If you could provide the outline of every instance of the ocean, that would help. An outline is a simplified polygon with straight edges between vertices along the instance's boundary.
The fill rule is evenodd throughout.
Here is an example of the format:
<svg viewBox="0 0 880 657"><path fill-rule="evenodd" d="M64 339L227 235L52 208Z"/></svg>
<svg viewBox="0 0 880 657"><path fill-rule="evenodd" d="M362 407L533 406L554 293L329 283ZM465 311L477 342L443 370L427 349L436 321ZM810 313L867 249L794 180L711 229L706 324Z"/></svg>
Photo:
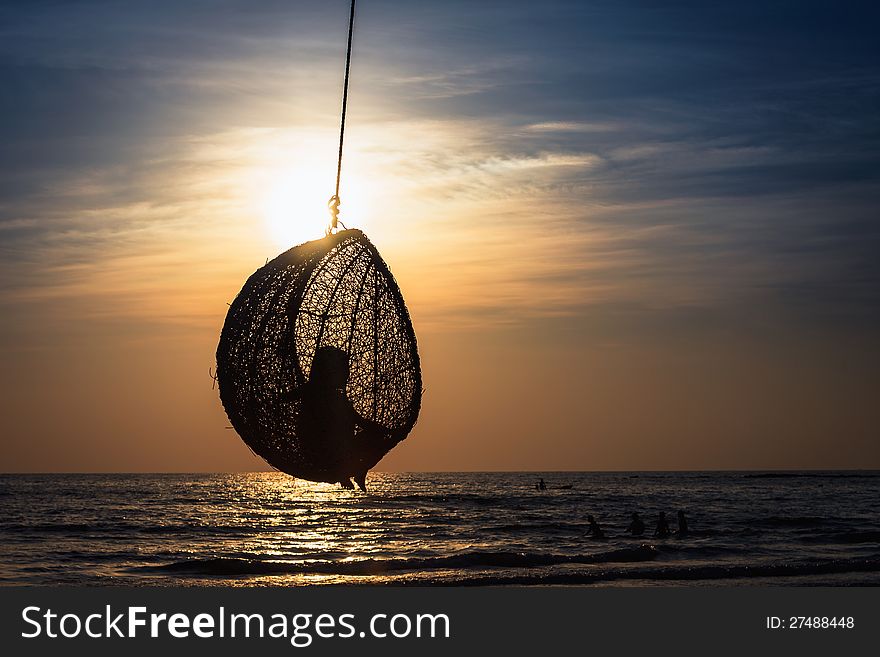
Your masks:
<svg viewBox="0 0 880 657"><path fill-rule="evenodd" d="M368 494L297 480L279 473L207 474L94 474L0 475L0 585L252 586L353 584L434 585L587 585L591 586L880 585L880 472L516 473L370 473ZM677 510L686 510L690 532L687 536L653 537L652 532L659 511L666 511L674 532ZM632 512L640 512L648 530L636 538L624 533ZM594 515L607 536L603 540L587 537L587 514ZM535 490L539 476L547 481L548 490Z"/></svg>

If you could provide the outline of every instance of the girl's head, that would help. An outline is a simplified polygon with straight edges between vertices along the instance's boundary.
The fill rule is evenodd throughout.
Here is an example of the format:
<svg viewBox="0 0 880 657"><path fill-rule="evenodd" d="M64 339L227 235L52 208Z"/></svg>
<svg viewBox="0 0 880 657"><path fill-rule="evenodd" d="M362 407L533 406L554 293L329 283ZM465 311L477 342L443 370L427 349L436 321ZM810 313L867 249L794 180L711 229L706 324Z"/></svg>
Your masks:
<svg viewBox="0 0 880 657"><path fill-rule="evenodd" d="M349 376L349 369L348 356L345 351L335 347L325 346L319 348L315 353L309 378L310 384L323 388L336 389L344 388L347 384Z"/></svg>

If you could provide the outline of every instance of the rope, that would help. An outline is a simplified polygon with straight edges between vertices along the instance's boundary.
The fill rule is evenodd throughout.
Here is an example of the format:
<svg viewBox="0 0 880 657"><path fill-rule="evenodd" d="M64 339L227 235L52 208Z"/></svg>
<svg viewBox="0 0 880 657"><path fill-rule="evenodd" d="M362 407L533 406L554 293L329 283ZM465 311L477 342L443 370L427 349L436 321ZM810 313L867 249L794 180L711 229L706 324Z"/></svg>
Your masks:
<svg viewBox="0 0 880 657"><path fill-rule="evenodd" d="M354 18L355 14L355 0L351 0L349 24L342 105L340 132L336 179L335 192L328 202L328 208L331 216L330 223L326 232L329 234L337 229L339 209L341 203L339 192L343 151L344 134L348 92Z"/></svg>

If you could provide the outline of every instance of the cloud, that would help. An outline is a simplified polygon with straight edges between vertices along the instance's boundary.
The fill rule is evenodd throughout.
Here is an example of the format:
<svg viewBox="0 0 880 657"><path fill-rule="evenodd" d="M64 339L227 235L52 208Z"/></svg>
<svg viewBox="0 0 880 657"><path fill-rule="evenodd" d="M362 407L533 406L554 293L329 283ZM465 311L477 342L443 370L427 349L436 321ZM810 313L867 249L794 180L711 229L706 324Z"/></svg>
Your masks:
<svg viewBox="0 0 880 657"><path fill-rule="evenodd" d="M526 130L538 132L567 132L584 133L611 132L620 128L614 124L609 122L602 123L596 122L570 121L544 121L546 122L535 123L525 126Z"/></svg>
<svg viewBox="0 0 880 657"><path fill-rule="evenodd" d="M729 32L724 12L709 7L695 11L624 3L616 7L561 3L538 30L533 6L514 3L499 26L497 8L474 8L463 31L454 11L419 3L402 6L378 3L361 14L344 173L365 225L387 253L419 316L435 327L525 322L548 316L578 316L616 303L645 309L755 307L792 310L800 316L870 318L880 294L880 273L873 257L880 242L875 214L880 176L877 79L858 24L847 25L855 45L850 53L841 37L823 36L820 58L797 30L780 22ZM269 3L253 9L233 3L211 12L193 4L122 8L95 4L51 8L38 5L7 10L0 64L7 91L0 105L0 174L0 288L6 308L80 298L108 314L173 322L211 322L211 295L227 299L246 274L273 252L258 204L262 186L282 169L306 161L332 178L341 55L330 37L344 31L317 2L292 8ZM747 17L766 16L757 3L744 8ZM195 296L180 293L182 277Z"/></svg>

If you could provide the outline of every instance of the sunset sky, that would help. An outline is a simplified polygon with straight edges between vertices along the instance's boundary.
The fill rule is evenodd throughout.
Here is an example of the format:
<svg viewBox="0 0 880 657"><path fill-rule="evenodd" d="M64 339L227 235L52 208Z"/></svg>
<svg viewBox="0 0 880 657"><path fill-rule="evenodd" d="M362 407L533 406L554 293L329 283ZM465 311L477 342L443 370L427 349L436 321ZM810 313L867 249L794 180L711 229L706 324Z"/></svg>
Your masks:
<svg viewBox="0 0 880 657"><path fill-rule="evenodd" d="M880 52L877 9L827 2L435 2L360 0L357 11L340 218L365 231L385 257L409 305L421 351L425 389L421 419L410 437L378 465L383 470L511 470L880 468ZM227 306L251 272L284 249L322 234L333 183L349 0L10 3L0 5L0 389L1 471L216 471L264 469L228 425L209 374Z"/></svg>

